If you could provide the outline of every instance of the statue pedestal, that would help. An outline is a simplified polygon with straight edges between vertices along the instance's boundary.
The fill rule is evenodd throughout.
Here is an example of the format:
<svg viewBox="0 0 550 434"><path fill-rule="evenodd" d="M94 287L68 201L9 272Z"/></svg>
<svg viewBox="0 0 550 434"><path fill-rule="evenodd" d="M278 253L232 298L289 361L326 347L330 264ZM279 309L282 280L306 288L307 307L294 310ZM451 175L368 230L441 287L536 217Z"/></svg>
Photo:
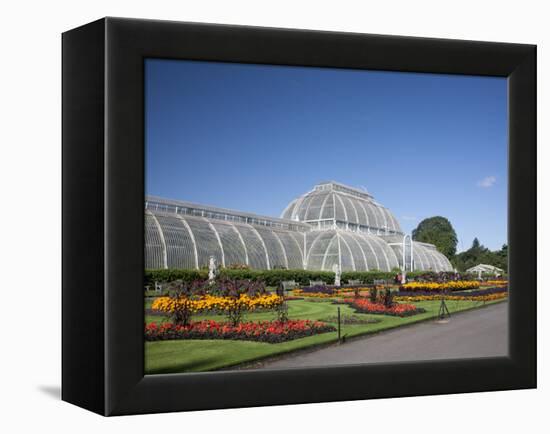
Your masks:
<svg viewBox="0 0 550 434"><path fill-rule="evenodd" d="M217 273L217 267L215 258L212 255L209 259L209 270L208 279L211 283L214 280Z"/></svg>
<svg viewBox="0 0 550 434"><path fill-rule="evenodd" d="M341 285L341 271L339 265L335 264L333 267L333 272L334 270L335 276L334 284L336 287L340 287Z"/></svg>

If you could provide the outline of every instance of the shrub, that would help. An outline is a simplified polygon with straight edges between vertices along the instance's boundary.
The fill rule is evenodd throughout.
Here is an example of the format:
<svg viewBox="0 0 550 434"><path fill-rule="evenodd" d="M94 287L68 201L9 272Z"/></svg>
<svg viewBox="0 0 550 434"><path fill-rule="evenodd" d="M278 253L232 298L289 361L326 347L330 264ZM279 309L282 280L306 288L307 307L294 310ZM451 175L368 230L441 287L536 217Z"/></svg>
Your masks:
<svg viewBox="0 0 550 434"><path fill-rule="evenodd" d="M309 287L304 287L299 289L300 293L311 293L333 295L335 292L335 287L332 287L317 285Z"/></svg>
<svg viewBox="0 0 550 434"><path fill-rule="evenodd" d="M278 304L276 308L277 318L279 322L284 323L288 321L289 320L288 313L288 306L286 302L286 298L282 303Z"/></svg>
<svg viewBox="0 0 550 434"><path fill-rule="evenodd" d="M227 269L240 270L249 270L250 268L248 265L244 264L234 263L236 264L231 264L226 267Z"/></svg>
<svg viewBox="0 0 550 434"><path fill-rule="evenodd" d="M324 282L328 285L334 284L334 272L323 271L274 269L270 270L263 270L245 269L240 266L235 269L231 267L219 269L219 278L224 278L242 280L250 280L263 281L267 286L278 287L282 281L296 281L299 286L304 286L309 285L309 280L320 280ZM145 271L145 285L153 285L155 281L160 282L169 282L175 280L183 280L189 282L199 279L208 279L208 269L195 270L183 269L150 269ZM376 271L354 272L343 272L341 278L343 283L353 280L360 280L367 284L372 284L374 280L389 279L393 279L395 274L390 272Z"/></svg>
<svg viewBox="0 0 550 434"><path fill-rule="evenodd" d="M226 277L221 277L214 281L211 285L210 293L226 297L236 297L243 294L246 294L251 297L261 295L266 293L264 282L260 280L250 280L230 279Z"/></svg>
<svg viewBox="0 0 550 434"><path fill-rule="evenodd" d="M391 290L387 289L384 293L382 298L384 306L387 308L391 308L393 305L393 294Z"/></svg>
<svg viewBox="0 0 550 434"><path fill-rule="evenodd" d="M240 279L238 280L246 279L250 280L263 281L266 286L279 287L282 281L288 281L295 280L299 286L308 285L310 280L321 280L328 284L334 283L334 273L332 272L301 270L286 270L282 269L266 270L240 270L220 269L219 278Z"/></svg>
<svg viewBox="0 0 550 434"><path fill-rule="evenodd" d="M196 280L191 283L181 280L174 280L169 287L169 296L163 298L167 299L170 308L169 313L175 325L176 324L185 326L189 324L192 315L194 311L193 301L191 297L199 293L204 293L204 281Z"/></svg>
<svg viewBox="0 0 550 434"><path fill-rule="evenodd" d="M180 280L189 283L198 280L208 280L208 271L202 270L176 269L146 269L144 277L144 284L152 286L156 280L156 282L165 283Z"/></svg>
<svg viewBox="0 0 550 434"><path fill-rule="evenodd" d="M341 277L342 281L347 283L351 280L360 280L367 284L373 284L375 280L393 280L396 273L390 272L378 271L375 270L371 271L366 271L362 272L356 271L349 271L343 272Z"/></svg>
<svg viewBox="0 0 550 434"><path fill-rule="evenodd" d="M250 305L243 296L254 297L258 297L265 293L265 287L262 281L240 280L234 279L222 278L215 283L213 292L218 294L226 298L230 301L227 305L225 311L231 324L235 326L241 322L243 314L246 310L250 310ZM275 296L279 299L280 298L282 303L282 298Z"/></svg>
<svg viewBox="0 0 550 434"><path fill-rule="evenodd" d="M376 303L378 298L378 291L374 286L373 288L369 290L369 299L371 302L372 303Z"/></svg>

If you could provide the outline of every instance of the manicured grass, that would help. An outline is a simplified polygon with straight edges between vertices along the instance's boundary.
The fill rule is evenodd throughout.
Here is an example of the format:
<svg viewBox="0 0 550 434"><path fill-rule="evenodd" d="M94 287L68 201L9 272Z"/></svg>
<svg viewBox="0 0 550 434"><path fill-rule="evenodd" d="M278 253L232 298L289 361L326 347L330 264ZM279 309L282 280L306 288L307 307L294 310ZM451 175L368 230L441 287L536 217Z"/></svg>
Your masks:
<svg viewBox="0 0 550 434"><path fill-rule="evenodd" d="M276 344L230 340L182 340L145 342L145 374L210 371L244 363L267 357L317 345L330 343L337 341L337 332L330 332ZM383 315L355 314L367 318L375 318L383 320L376 323L342 325L342 334L351 337L380 331L418 322L437 316L440 304L440 300L412 303L425 309L425 313L403 318ZM290 318L316 320L335 316L338 306L331 303L331 300L323 299L323 301L295 300L288 302ZM471 301L447 301L448 310L455 312L480 307L484 303ZM274 320L276 316L274 312L248 313L244 321ZM193 320L209 319L224 320L222 315L196 315ZM342 315L352 315L355 311L347 305L340 305ZM146 322L163 322L163 317L147 315Z"/></svg>

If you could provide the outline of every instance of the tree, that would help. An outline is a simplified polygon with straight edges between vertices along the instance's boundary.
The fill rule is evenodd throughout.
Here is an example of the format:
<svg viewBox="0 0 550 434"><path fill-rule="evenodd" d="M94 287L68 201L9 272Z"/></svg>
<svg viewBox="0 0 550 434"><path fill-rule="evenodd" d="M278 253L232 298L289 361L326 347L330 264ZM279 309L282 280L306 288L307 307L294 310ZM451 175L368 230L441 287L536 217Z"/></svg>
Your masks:
<svg viewBox="0 0 550 434"><path fill-rule="evenodd" d="M483 264L492 265L507 271L508 255L508 247L505 243L500 250L491 251L480 243L479 238L474 238L472 245L469 249L456 255L453 262L457 269L461 271L464 271L479 264Z"/></svg>
<svg viewBox="0 0 550 434"><path fill-rule="evenodd" d="M507 271L508 267L508 248L507 244L504 244L500 250L493 252L493 263L491 264Z"/></svg>
<svg viewBox="0 0 550 434"><path fill-rule="evenodd" d="M456 233L450 222L446 217L436 216L425 219L419 223L418 227L412 231L412 238L416 241L434 244L440 252L444 254L447 258L452 259L456 252L457 241L458 242Z"/></svg>

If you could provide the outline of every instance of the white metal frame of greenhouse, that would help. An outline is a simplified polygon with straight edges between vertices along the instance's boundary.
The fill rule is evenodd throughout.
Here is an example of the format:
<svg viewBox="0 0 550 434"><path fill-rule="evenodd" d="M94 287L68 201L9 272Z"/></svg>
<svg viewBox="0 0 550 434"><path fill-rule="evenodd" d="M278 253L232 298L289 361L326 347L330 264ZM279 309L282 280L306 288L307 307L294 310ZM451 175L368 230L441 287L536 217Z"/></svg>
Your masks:
<svg viewBox="0 0 550 434"><path fill-rule="evenodd" d="M150 196L145 201L145 254L146 268L164 268L197 269L207 265L211 256L223 267L234 264L245 264L254 269L271 269L278 268L332 271L336 264L343 271L367 271L372 270L389 271L396 268L407 270L451 271L452 267L447 258L432 245L411 240L410 236L403 233L397 220L389 210L376 202L370 193L332 181L317 184L312 190L292 201L283 212L281 218L269 217L245 212Z"/></svg>

